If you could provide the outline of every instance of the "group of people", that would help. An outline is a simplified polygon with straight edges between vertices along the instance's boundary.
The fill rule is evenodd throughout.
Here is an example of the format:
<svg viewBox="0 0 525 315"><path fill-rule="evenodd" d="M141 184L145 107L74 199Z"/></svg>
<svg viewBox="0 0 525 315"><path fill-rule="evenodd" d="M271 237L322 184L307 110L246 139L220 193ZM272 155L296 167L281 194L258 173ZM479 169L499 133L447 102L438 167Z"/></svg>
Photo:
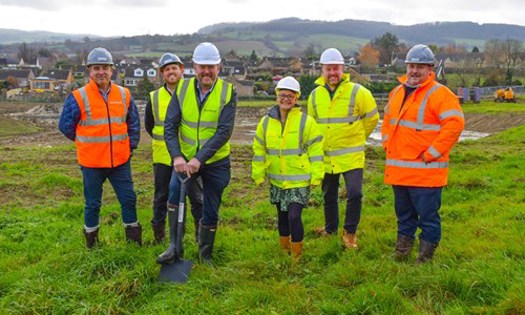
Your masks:
<svg viewBox="0 0 525 315"><path fill-rule="evenodd" d="M276 206L280 247L291 255L293 261L298 263L303 251L304 230L301 215L308 203L311 188L320 185L323 193L325 225L315 229L317 234L325 236L337 235L339 227L339 193L340 177L344 180L347 198L342 233L342 243L345 249L358 249L357 232L362 210L362 191L366 141L380 120L375 100L368 89L350 80L349 74L344 73L344 58L338 49L328 48L320 55L321 75L315 82L317 87L309 94L306 113L298 105L301 89L299 82L291 76L281 79L275 88L277 102L258 123L253 144L252 177L257 186L269 180L271 203ZM156 243L164 242L168 220L169 246L156 260L161 264L170 264L178 258L176 243L181 185L186 185L195 226L195 236L201 260L210 265L219 219L219 211L222 195L230 180L230 139L233 129L237 100L237 95L233 85L219 78L221 57L216 45L206 42L196 46L192 58L196 77L183 79L184 64L176 54L166 52L159 60L159 72L165 84L150 94L144 120L146 130L152 138L154 187L152 227ZM441 238L441 220L439 214L442 188L447 185L449 153L464 129L464 118L458 99L449 89L435 81L433 53L426 45L416 45L408 51L406 59L406 74L399 78L400 84L390 93L382 124L382 144L386 153L384 182L393 186L397 219L397 239L394 251L396 260L408 260L413 250L417 228L421 229L416 263L424 263L432 258ZM85 206L83 231L88 249L98 244L99 220L103 184L108 178L120 202L127 241L142 244L142 227L137 219L136 200L131 173L130 156L140 140L140 121L137 109L128 89L111 82L113 63L111 53L100 47L91 50L86 61L91 81L83 87L72 92L66 99L59 123L59 130L76 143L78 160L83 176Z"/></svg>

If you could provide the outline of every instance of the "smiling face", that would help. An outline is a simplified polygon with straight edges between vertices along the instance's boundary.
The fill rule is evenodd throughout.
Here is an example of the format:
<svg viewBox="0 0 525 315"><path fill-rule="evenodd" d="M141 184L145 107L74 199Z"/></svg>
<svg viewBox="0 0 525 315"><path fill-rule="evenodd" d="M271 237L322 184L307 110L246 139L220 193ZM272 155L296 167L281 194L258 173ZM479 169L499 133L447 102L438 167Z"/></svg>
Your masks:
<svg viewBox="0 0 525 315"><path fill-rule="evenodd" d="M295 91L283 89L280 89L277 93L277 100L279 107L280 110L286 112L290 110L296 103L297 99L297 94Z"/></svg>
<svg viewBox="0 0 525 315"><path fill-rule="evenodd" d="M97 85L101 90L107 90L110 84L113 71L112 66L110 65L99 65L93 64L95 65L90 65L88 68L90 77Z"/></svg>
<svg viewBox="0 0 525 315"><path fill-rule="evenodd" d="M411 63L407 64L406 69L407 79L406 84L410 86L416 86L422 83L429 77L432 70L432 66L431 65L423 64L416 64Z"/></svg>
<svg viewBox="0 0 525 315"><path fill-rule="evenodd" d="M183 74L183 66L177 63L172 63L174 64L169 64L161 68L162 77L165 83L169 86L175 86L180 79L182 78Z"/></svg>
<svg viewBox="0 0 525 315"><path fill-rule="evenodd" d="M325 81L332 89L335 88L342 78L344 67L344 65L336 64L326 64L322 66L322 76L324 77Z"/></svg>
<svg viewBox="0 0 525 315"><path fill-rule="evenodd" d="M194 68L196 75L197 80L198 80L201 90L204 92L208 91L213 85L217 79L220 69L220 65L206 65L194 64Z"/></svg>

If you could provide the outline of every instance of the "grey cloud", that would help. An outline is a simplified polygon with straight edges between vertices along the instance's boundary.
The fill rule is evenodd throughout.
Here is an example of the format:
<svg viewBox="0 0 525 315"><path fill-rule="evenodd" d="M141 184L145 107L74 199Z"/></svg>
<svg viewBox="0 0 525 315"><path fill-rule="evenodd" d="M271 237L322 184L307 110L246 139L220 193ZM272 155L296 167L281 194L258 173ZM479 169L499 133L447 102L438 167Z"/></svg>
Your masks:
<svg viewBox="0 0 525 315"><path fill-rule="evenodd" d="M0 6L9 6L24 7L31 8L39 10L45 10L47 11L56 9L67 5L66 2L58 0L0 0Z"/></svg>

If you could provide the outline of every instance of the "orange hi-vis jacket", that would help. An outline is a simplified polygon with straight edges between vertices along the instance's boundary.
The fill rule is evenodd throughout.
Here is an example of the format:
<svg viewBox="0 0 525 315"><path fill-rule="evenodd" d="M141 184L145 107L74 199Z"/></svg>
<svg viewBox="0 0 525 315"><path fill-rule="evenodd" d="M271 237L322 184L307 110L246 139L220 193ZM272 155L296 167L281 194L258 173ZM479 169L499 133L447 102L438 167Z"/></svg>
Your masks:
<svg viewBox="0 0 525 315"><path fill-rule="evenodd" d="M388 103L384 110L384 116L382 128L382 141L386 154L386 164L384 176L384 183L394 185L424 187L442 187L447 185L449 157L449 152L457 141L464 128L464 116L457 97L446 87L436 82L434 72L431 72L431 76L405 99L405 90L403 85L407 79L405 75L398 80L403 83L390 92Z"/></svg>
<svg viewBox="0 0 525 315"><path fill-rule="evenodd" d="M126 118L130 104L131 96L129 90L116 84L112 84L108 97L108 101L106 102L100 92L96 83L91 80L88 84L81 88L73 91L73 95L79 106L81 113L80 120L76 128L76 137L75 141L77 148L77 156L79 164L86 167L99 168L112 168L123 164L129 160L131 153Z"/></svg>

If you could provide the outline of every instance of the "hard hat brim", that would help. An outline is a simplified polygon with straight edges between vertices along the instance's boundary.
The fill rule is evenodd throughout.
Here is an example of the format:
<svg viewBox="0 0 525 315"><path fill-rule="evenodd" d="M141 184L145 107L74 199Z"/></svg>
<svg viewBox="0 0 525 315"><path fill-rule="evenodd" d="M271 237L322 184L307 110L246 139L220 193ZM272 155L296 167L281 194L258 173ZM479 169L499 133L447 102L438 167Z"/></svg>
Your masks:
<svg viewBox="0 0 525 315"><path fill-rule="evenodd" d="M221 59L217 60L200 60L192 59L193 63L201 65L217 65L221 63Z"/></svg>

